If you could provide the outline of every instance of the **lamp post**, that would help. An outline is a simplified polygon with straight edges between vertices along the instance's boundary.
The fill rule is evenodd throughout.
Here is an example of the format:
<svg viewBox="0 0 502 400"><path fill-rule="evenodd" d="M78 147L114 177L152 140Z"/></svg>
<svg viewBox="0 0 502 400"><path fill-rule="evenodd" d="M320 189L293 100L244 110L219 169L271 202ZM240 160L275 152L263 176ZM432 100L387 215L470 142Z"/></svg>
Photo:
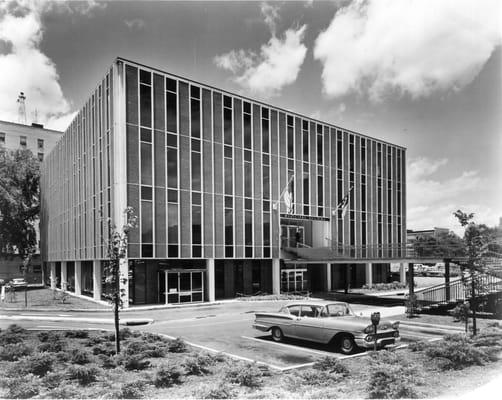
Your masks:
<svg viewBox="0 0 502 400"><path fill-rule="evenodd" d="M377 349L377 327L380 321L380 312L375 312L371 314L371 321L374 328L374 351L378 350Z"/></svg>

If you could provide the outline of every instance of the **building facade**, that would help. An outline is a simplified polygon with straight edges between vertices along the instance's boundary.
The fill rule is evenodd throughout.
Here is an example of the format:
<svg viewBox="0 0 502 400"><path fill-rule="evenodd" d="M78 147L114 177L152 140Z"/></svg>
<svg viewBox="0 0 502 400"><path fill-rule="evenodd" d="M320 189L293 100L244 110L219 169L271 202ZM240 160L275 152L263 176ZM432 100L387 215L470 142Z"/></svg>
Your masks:
<svg viewBox="0 0 502 400"><path fill-rule="evenodd" d="M258 293L328 290L388 280L390 262L399 258L406 241L405 200L405 149L367 136L123 59L118 58L43 164L42 190L43 258L54 279L53 283L72 291L99 299L106 298L104 270L109 218L119 227L123 222L123 211L131 205L139 219L139 226L130 232L127 262L122 265L122 273L129 278L124 288L130 304L198 302Z"/></svg>

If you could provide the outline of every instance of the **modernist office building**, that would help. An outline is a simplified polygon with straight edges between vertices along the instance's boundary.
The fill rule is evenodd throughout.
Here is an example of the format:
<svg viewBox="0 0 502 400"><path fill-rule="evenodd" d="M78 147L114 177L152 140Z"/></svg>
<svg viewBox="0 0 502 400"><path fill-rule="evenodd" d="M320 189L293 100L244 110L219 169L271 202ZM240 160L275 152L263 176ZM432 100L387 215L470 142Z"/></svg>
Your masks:
<svg viewBox="0 0 502 400"><path fill-rule="evenodd" d="M388 280L389 262L401 257L401 245L406 242L405 203L405 149L400 147L304 116L123 59L118 58L44 163L42 185L43 258L55 284L72 291L99 299L107 296L103 278L109 217L119 226L123 223L123 210L130 205L139 217L139 226L130 232L127 263L122 266L124 276L129 277L126 289L130 304L197 302L233 297L242 294L327 290ZM337 207L348 193L348 207Z"/></svg>

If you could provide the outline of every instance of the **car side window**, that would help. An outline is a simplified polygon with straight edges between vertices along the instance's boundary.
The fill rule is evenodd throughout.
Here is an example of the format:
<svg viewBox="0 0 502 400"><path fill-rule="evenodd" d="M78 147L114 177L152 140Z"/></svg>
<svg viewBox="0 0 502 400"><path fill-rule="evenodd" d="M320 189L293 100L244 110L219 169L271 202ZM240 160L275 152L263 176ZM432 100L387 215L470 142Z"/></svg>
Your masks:
<svg viewBox="0 0 502 400"><path fill-rule="evenodd" d="M292 315L296 316L300 316L300 307L299 305L297 306L292 306L288 307L289 313Z"/></svg>
<svg viewBox="0 0 502 400"><path fill-rule="evenodd" d="M327 316L333 317L336 316L341 316L346 315L349 313L347 307L346 307L342 305L338 305L332 304L334 305L330 305L326 306L326 311Z"/></svg>

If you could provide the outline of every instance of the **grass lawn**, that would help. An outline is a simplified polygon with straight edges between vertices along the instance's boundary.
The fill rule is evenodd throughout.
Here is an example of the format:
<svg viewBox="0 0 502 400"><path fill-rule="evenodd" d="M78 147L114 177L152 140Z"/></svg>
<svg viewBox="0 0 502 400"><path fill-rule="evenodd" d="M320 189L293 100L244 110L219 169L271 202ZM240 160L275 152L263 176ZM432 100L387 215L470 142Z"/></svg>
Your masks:
<svg viewBox="0 0 502 400"><path fill-rule="evenodd" d="M111 308L108 306L99 304L89 300L68 295L63 295L63 293L59 291L54 292L47 288L30 289L27 291L28 309L33 310L40 310L44 311L53 310L62 310L60 311L75 309L101 309L105 310ZM11 298L7 296L6 301L0 303L0 309L19 309L25 307L25 302L24 291L15 291L15 297Z"/></svg>
<svg viewBox="0 0 502 400"><path fill-rule="evenodd" d="M473 340L461 336L451 337L442 342L430 343L416 343L407 349L383 351L341 361L333 358L321 358L313 367L280 373L258 365L234 360L218 354L211 354L190 348L182 340L170 340L156 335L127 330L122 330L122 353L118 356L114 355L114 337L110 332L88 331L27 331L14 325L0 333L0 398L254 398L426 398L463 393L485 383L502 372L502 329L486 328L484 334Z"/></svg>

